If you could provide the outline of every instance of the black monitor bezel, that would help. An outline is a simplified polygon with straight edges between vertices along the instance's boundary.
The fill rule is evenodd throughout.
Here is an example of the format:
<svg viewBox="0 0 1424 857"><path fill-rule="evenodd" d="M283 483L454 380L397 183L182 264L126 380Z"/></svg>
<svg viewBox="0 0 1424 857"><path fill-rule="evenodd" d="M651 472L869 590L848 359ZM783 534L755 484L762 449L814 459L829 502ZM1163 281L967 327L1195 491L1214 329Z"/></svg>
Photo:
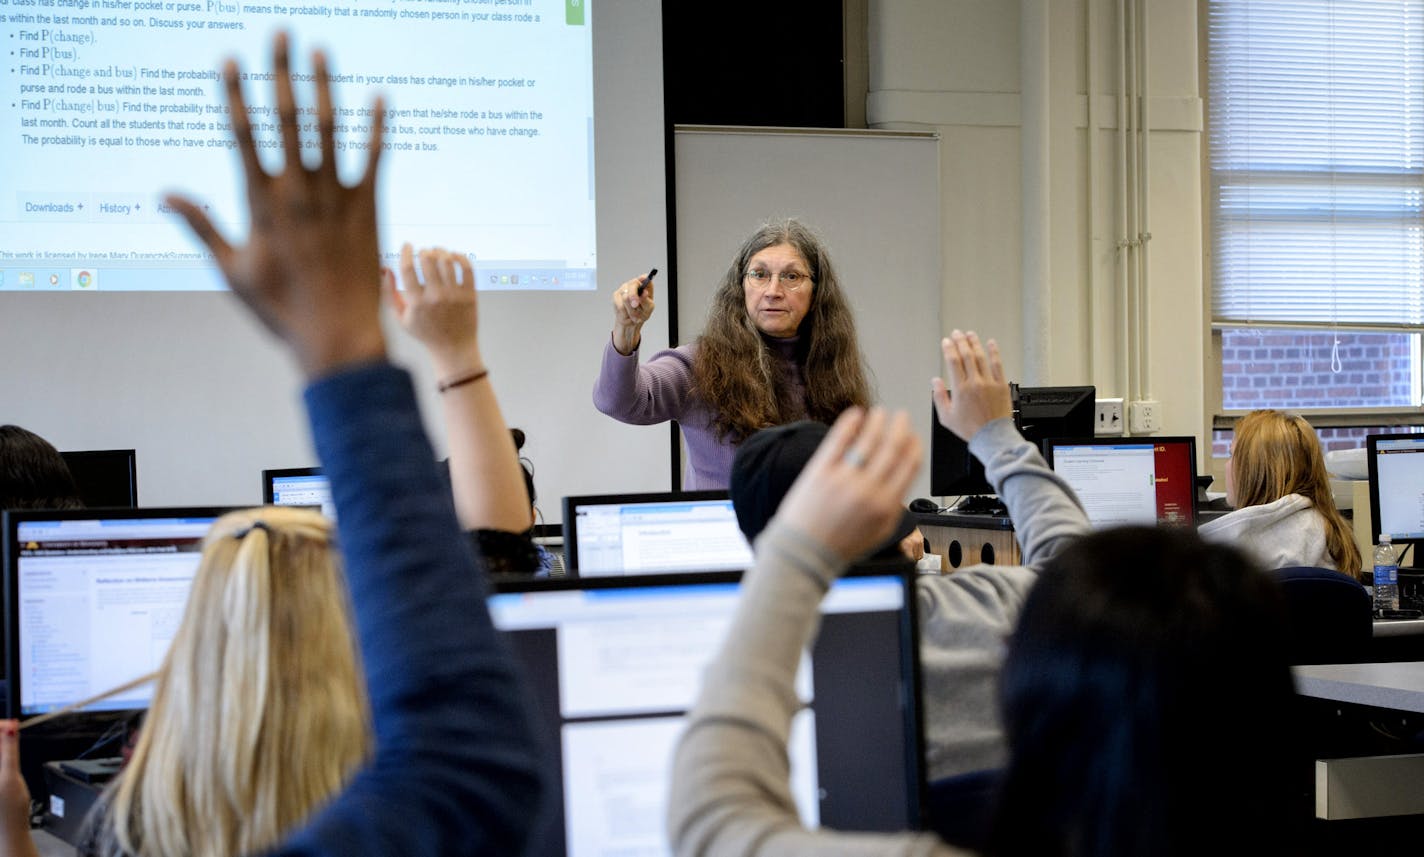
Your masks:
<svg viewBox="0 0 1424 857"><path fill-rule="evenodd" d="M721 501L730 500L730 492L722 490L688 491L566 496L562 498L562 532L566 574L569 577L581 577L578 568L578 556L576 511L579 506L643 503L656 503L706 500Z"/></svg>
<svg viewBox="0 0 1424 857"><path fill-rule="evenodd" d="M1091 385L1067 385L1063 386L1040 386L1036 387L1020 386L1015 388L1014 408L1017 426L1024 437L1043 449L1043 442L1052 437L1093 436L1095 427L1096 387ZM1041 428L1029 420L1044 417L1038 413L1040 406L1033 401L1034 395L1041 392L1072 393L1077 396L1070 407L1064 411L1062 403L1043 404L1042 409L1055 411L1051 417L1056 421L1066 421L1069 416L1076 416L1081 422L1082 432L1066 431L1054 425Z"/></svg>
<svg viewBox="0 0 1424 857"><path fill-rule="evenodd" d="M1378 441L1383 440L1404 440L1424 442L1424 432L1403 432L1390 434L1372 434L1366 436L1370 514L1370 536L1372 544L1378 545L1381 537L1380 514L1381 503L1380 499L1378 471ZM1424 542L1424 538L1396 538L1390 533L1392 545L1414 545Z"/></svg>
<svg viewBox="0 0 1424 857"><path fill-rule="evenodd" d="M967 443L939 422L937 411L931 403L930 495L939 497L993 494L994 490L988 481L982 463L970 451Z"/></svg>
<svg viewBox="0 0 1424 857"><path fill-rule="evenodd" d="M1187 446L1188 452L1189 464L1193 481L1189 491L1191 499L1190 510L1191 518L1190 522L1172 526L1196 527L1200 521L1199 497L1196 484L1197 470L1197 438L1190 436L1094 436L1077 438L1048 438L1043 441L1043 455L1051 470L1054 466L1054 450L1060 446L1112 446L1127 443L1150 444L1169 443ZM1157 525L1162 526L1167 523L1159 520Z"/></svg>
<svg viewBox="0 0 1424 857"><path fill-rule="evenodd" d="M72 520L109 520L186 517L191 518L218 518L240 507L148 507L101 509L32 510L6 510L0 515L0 571L3 575L4 655L8 685L6 716L12 719L28 719L39 715L21 715L21 678L19 670L19 624L16 606L18 602L18 527L22 522Z"/></svg>
<svg viewBox="0 0 1424 857"><path fill-rule="evenodd" d="M78 477L74 479L81 501L89 508L133 508L138 506L136 462L136 449L105 449L101 450L79 450L59 451L73 477L74 475L74 463L89 459L122 459L126 465L127 475L127 502L122 504L96 502L97 498L86 495Z"/></svg>
<svg viewBox="0 0 1424 857"><path fill-rule="evenodd" d="M901 709L906 717L905 730L911 737L904 761L905 769L911 773L907 803L912 829L921 829L927 821L928 767L925 763L924 704L919 640L920 636L916 589L917 571L913 563L902 557L863 561L852 565L841 577L897 577L902 579L905 597L900 610L900 629L902 688L909 698L901 700ZM533 578L490 580L490 595L662 586L671 587L701 584L740 584L744 571L702 571L589 577Z"/></svg>

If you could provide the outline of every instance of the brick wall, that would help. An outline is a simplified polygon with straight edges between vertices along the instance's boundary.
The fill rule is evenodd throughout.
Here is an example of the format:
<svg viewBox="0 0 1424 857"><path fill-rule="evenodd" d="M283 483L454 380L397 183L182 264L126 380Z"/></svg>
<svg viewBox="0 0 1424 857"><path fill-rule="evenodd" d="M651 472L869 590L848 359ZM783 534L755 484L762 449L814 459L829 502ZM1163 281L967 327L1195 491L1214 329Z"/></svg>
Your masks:
<svg viewBox="0 0 1424 857"><path fill-rule="evenodd" d="M1331 365L1336 333L1235 329L1222 331L1223 406L1228 409L1278 408L1284 410L1313 407L1382 407L1414 405L1411 387L1411 334L1383 333L1338 333L1339 372ZM1367 428L1326 428L1316 430L1326 451L1361 447L1367 434L1424 431L1421 427L1400 426ZM1231 438L1230 431L1213 432L1212 456L1226 458Z"/></svg>
<svg viewBox="0 0 1424 857"><path fill-rule="evenodd" d="M1223 405L1226 409L1411 406L1411 334L1373 333L1338 333L1339 372L1331 365L1336 335L1324 332L1228 330L1222 332Z"/></svg>

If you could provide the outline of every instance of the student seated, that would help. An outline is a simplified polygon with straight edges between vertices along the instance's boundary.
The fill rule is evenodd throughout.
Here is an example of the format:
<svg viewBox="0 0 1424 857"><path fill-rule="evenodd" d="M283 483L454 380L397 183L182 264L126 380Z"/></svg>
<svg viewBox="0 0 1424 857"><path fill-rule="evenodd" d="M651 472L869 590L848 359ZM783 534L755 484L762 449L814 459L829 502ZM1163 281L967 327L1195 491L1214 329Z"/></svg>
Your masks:
<svg viewBox="0 0 1424 857"><path fill-rule="evenodd" d="M0 425L0 509L67 509L84 507L73 477L63 458L53 445L37 434L15 425Z"/></svg>
<svg viewBox="0 0 1424 857"><path fill-rule="evenodd" d="M1094 534L1073 541L1048 562L1025 605L1003 669L1003 707L1010 753L985 853L993 855L1171 855L1280 853L1288 793L1284 785L1285 725L1293 695L1277 594L1271 581L1233 548L1206 545L1191 533L1142 529ZM839 419L756 543L756 563L745 579L736 615L706 678L675 755L668 828L678 855L964 855L925 833L879 835L803 829L789 791L786 745L790 722L800 706L794 683L801 653L816 632L819 600L852 560L885 541L900 518L899 502L919 465L920 449L905 416L852 410ZM1008 393L996 355L958 334L948 345L950 399L940 387L941 419L970 441L992 428Z"/></svg>
<svg viewBox="0 0 1424 857"><path fill-rule="evenodd" d="M153 699L131 759L106 793L83 854L198 854L253 853L269 849L339 791L368 758L372 743L369 707L357 659L349 602L331 523L319 513L301 508L274 507L229 513L210 529L181 621L157 681Z"/></svg>
<svg viewBox="0 0 1424 857"><path fill-rule="evenodd" d="M213 253L233 293L288 347L308 382L305 399L316 448L331 486L370 714L371 752L343 785L333 784L305 817L283 816L259 851L279 855L395 855L520 854L535 820L543 791L526 693L489 619L483 576L472 558L419 418L410 377L388 363L379 317L380 287L375 193L384 111L380 100L374 106L366 172L354 187L340 184L333 159L335 118L325 57L313 54L320 156L311 167L303 166L286 36L275 41L275 83L284 169L269 175L258 159L235 62L228 62L223 73L234 133L246 174L251 231L246 245L235 245L219 234L200 206L183 198L168 198ZM288 812L264 779L236 770L230 783L197 753L184 769L164 773L194 779L178 789L187 794L226 790L238 803L227 808L241 829L263 817ZM18 788L16 723L0 727L0 855L33 855L22 782ZM292 753L251 716L212 707L207 712L230 741L254 744L254 756L283 767ZM245 831L235 839L172 851L169 840L132 842L136 854L239 854L258 841ZM503 456L511 444L504 423L485 412L475 423L479 448ZM156 817L144 830L168 830L187 823L186 807L141 801L136 811ZM503 516L524 514L526 502L518 495L483 497ZM160 688L181 680L173 671L183 654L174 652L164 664ZM216 686L205 682L194 705L216 706ZM185 834L191 844L206 836L204 817ZM252 682L273 682L274 674L254 665Z"/></svg>
<svg viewBox="0 0 1424 857"><path fill-rule="evenodd" d="M926 575L917 579L920 649L928 775L931 781L1002 766L1006 752L996 704L997 682L1007 636L1013 630L1024 601L1045 563L1075 538L1091 530L1088 519L1064 480L1049 468L1035 446L1023 439L1014 426L1007 383L974 403L980 412L970 414L967 406L947 415L971 441L970 448L985 464L987 474L1013 515L1023 552L1023 566L975 565L948 575ZM734 462L731 493L741 527L750 542L759 535L824 432L812 423L767 429L747 441ZM954 343L946 340L946 356L952 355L955 341L967 345L972 339L956 331ZM894 535L902 537L913 522L906 515ZM985 356L997 359L997 347L991 342Z"/></svg>
<svg viewBox="0 0 1424 857"><path fill-rule="evenodd" d="M1360 579L1362 560L1351 529L1335 505L1319 441L1313 428L1302 417L1273 410L1257 410L1246 415L1236 424L1227 474L1227 500L1237 510L1200 526L1199 532L1207 540L1237 545L1267 568L1306 566L1327 568Z"/></svg>

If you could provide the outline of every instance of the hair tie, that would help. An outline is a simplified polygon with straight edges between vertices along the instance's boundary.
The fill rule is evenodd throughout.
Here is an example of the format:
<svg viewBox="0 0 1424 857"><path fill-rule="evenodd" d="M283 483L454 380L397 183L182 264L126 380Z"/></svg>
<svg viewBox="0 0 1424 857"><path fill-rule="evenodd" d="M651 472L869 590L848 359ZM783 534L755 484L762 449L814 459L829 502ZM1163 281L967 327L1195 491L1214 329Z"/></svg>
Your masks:
<svg viewBox="0 0 1424 857"><path fill-rule="evenodd" d="M265 521L259 520L241 530L233 533L231 536L239 541L246 538L254 529L260 529L266 532L270 535L273 531Z"/></svg>
<svg viewBox="0 0 1424 857"><path fill-rule="evenodd" d="M439 382L437 386L437 391L442 394L450 390L482 379L488 376L489 372L488 369L481 369L472 372Z"/></svg>

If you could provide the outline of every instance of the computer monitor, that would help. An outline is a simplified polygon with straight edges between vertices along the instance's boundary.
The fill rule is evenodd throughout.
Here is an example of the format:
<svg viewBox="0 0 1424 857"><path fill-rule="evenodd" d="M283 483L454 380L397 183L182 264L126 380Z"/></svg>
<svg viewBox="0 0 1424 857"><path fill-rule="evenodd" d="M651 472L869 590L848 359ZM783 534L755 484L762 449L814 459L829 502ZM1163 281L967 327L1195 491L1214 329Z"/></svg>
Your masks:
<svg viewBox="0 0 1424 857"><path fill-rule="evenodd" d="M70 705L154 671L160 665L179 624L200 557L201 543L213 521L228 509L210 507L111 510L13 511L4 513L4 610L9 682L8 716L26 718ZM153 688L144 686L94 705L90 710L124 710L146 708Z"/></svg>
<svg viewBox="0 0 1424 857"><path fill-rule="evenodd" d="M1073 437L1090 437L1094 434L1096 390L1093 386L1042 387L1022 387L1011 385L1014 422L1023 436L1043 449L1043 442L1050 438ZM967 443L942 426L932 406L931 411L931 493L937 496L954 496L993 493L993 488L988 482L982 465L969 450Z"/></svg>
<svg viewBox="0 0 1424 857"><path fill-rule="evenodd" d="M263 502L267 505L305 506L320 507L323 514L335 520L335 510L331 495L329 482L319 467L273 469L263 470Z"/></svg>
<svg viewBox="0 0 1424 857"><path fill-rule="evenodd" d="M562 798L548 815L527 854L554 857L606 854L668 855L663 823L673 751L708 664L728 631L739 593L738 573L702 573L651 577L588 578L494 584L490 610L530 682L536 704L535 726L552 752L552 774ZM790 738L791 788L803 821L810 827L883 831L914 829L918 823L922 784L913 592L906 562L895 572L839 579L823 602L819 636L802 663L796 682L798 696L809 704L793 720Z"/></svg>
<svg viewBox="0 0 1424 857"><path fill-rule="evenodd" d="M1159 437L1119 438L1048 439L1045 443L1045 456L1051 467L1069 483L1086 511L1090 522L1096 528L1129 525L1160 525L1196 526L1196 443L1193 437Z"/></svg>
<svg viewBox="0 0 1424 857"><path fill-rule="evenodd" d="M1095 430L1096 388L1092 386L1066 386L1062 387L1018 387L1015 405L1017 426L1024 437L1042 448L1045 441L1052 438L1093 437Z"/></svg>
<svg viewBox="0 0 1424 857"><path fill-rule="evenodd" d="M78 487L80 499L86 506L94 508L131 508L137 506L136 469L136 451L132 449L66 451L61 453Z"/></svg>
<svg viewBox="0 0 1424 857"><path fill-rule="evenodd" d="M1388 534L1395 545L1424 542L1424 433L1367 435L1367 455L1369 479L1370 507L1373 523L1373 539L1377 544L1381 535ZM1413 560L1416 566L1421 564L1417 558Z"/></svg>
<svg viewBox="0 0 1424 857"><path fill-rule="evenodd" d="M751 566L752 552L738 525L733 507L727 492L699 492L655 493L564 497L563 505L564 548L568 573L584 576L598 576L686 571L741 570Z"/></svg>

